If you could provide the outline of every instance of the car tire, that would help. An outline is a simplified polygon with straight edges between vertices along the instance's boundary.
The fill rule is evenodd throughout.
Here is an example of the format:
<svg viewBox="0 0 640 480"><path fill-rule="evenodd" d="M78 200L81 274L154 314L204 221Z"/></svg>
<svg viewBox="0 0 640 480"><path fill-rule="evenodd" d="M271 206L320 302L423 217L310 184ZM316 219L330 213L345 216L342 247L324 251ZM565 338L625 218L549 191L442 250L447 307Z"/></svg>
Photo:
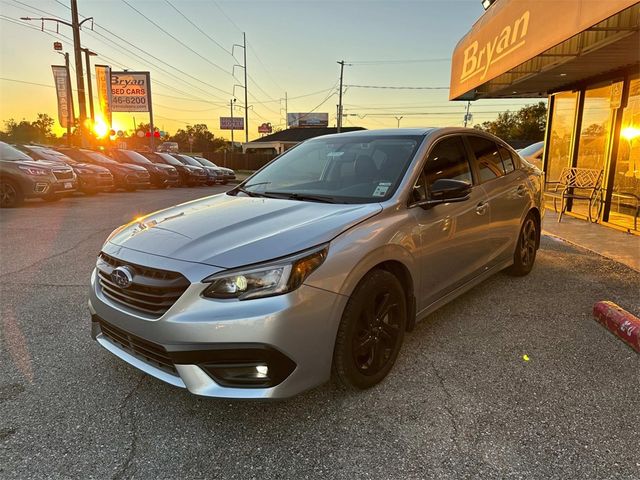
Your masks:
<svg viewBox="0 0 640 480"><path fill-rule="evenodd" d="M383 380L392 368L402 345L407 319L406 299L401 283L391 272L379 269L371 272L364 277L358 285L346 305L337 334L333 358L333 376L339 383L347 388L356 390L370 388Z"/></svg>
<svg viewBox="0 0 640 480"><path fill-rule="evenodd" d="M539 234L538 229L538 223L533 213L529 213L522 224L516 245L513 259L514 261L512 266L506 269L507 274L514 276L525 276L532 270L535 260L537 251Z"/></svg>
<svg viewBox="0 0 640 480"><path fill-rule="evenodd" d="M0 179L0 208L12 208L20 206L24 201L24 196L21 190L18 185L14 182L8 179Z"/></svg>

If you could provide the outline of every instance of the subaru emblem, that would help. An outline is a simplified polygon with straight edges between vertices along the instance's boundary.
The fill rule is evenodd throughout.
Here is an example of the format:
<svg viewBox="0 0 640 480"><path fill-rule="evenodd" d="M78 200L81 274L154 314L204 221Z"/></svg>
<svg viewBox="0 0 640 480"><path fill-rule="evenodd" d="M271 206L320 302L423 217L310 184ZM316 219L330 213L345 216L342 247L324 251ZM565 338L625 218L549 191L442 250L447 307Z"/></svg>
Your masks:
<svg viewBox="0 0 640 480"><path fill-rule="evenodd" d="M129 267L125 266L121 266L114 269L111 274L111 279L118 287L123 288L128 288L133 282L133 273Z"/></svg>

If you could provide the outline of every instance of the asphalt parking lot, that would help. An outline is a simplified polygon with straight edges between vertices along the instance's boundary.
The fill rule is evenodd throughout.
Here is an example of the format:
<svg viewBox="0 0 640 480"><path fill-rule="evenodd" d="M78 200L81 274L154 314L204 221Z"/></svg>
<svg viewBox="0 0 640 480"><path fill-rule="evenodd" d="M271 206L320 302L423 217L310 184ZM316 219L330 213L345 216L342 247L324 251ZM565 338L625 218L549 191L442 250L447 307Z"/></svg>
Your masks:
<svg viewBox="0 0 640 480"><path fill-rule="evenodd" d="M614 262L545 237L533 273L517 280L500 273L429 317L408 336L394 371L380 386L360 393L346 393L329 383L288 401L268 403L233 402L197 397L137 372L90 340L87 298L89 276L102 242L113 228L141 214L222 190L223 187L98 195L87 199L79 196L52 204L29 202L24 208L0 211L0 478L150 478L159 479L200 478L219 479L306 478L555 478L559 479L640 478L640 357L593 320L590 309L596 300L612 300L640 314L640 274Z"/></svg>

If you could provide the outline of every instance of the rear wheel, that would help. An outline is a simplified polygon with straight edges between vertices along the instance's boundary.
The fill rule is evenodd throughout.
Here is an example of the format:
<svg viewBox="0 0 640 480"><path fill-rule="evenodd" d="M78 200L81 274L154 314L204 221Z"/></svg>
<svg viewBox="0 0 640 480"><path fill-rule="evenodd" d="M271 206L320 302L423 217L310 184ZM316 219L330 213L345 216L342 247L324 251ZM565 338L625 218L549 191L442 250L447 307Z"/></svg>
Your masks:
<svg viewBox="0 0 640 480"><path fill-rule="evenodd" d="M506 270L510 275L517 276L523 276L528 274L532 269L535 261L539 234L537 221L532 213L529 213L522 225L514 254L514 264Z"/></svg>
<svg viewBox="0 0 640 480"><path fill-rule="evenodd" d="M349 300L346 307L338 330L333 359L333 372L338 381L348 388L361 389L372 387L384 379L392 368L402 345L406 324L406 305L404 293L401 284L393 274L384 270L374 270L362 280Z"/></svg>
<svg viewBox="0 0 640 480"><path fill-rule="evenodd" d="M6 179L0 179L0 208L11 208L19 206L23 203L24 197L20 189L17 184L10 180Z"/></svg>

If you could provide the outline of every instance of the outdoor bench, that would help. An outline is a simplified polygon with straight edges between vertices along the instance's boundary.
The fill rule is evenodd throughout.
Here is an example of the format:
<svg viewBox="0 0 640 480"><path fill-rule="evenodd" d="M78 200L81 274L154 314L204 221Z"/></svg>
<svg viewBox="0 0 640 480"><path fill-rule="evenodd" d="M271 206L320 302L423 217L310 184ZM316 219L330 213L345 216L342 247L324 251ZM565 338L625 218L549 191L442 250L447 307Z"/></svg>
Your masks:
<svg viewBox="0 0 640 480"><path fill-rule="evenodd" d="M561 203L558 218L559 223L568 207L568 202L580 201L581 200L588 201L588 217L590 221L597 222L602 206L602 193L601 188L602 182L603 170L572 167L564 167L557 182L548 182L547 185L552 187L544 193L546 198L553 198L554 208L555 212L559 212L557 202Z"/></svg>

